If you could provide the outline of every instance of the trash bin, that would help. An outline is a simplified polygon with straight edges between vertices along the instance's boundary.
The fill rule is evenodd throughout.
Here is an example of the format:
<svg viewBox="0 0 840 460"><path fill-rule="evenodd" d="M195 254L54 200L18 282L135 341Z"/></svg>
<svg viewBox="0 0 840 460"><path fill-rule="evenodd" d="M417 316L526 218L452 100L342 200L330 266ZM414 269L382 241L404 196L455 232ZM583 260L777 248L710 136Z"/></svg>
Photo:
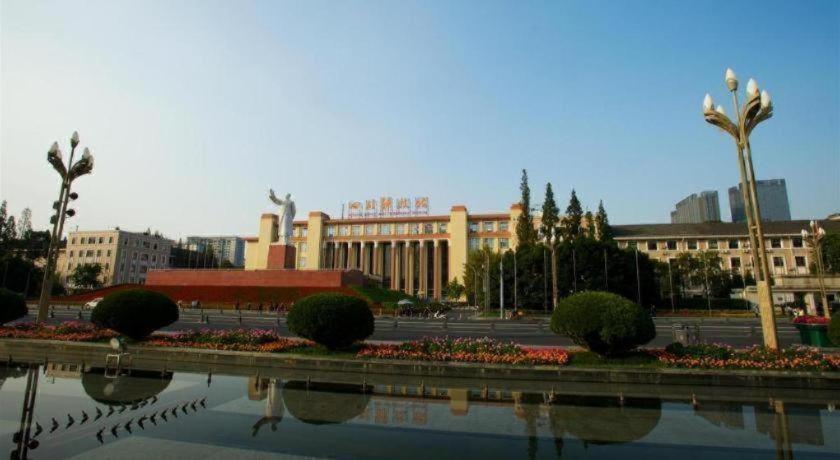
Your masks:
<svg viewBox="0 0 840 460"><path fill-rule="evenodd" d="M673 324L673 341L685 345L690 345L690 331L688 326L680 324Z"/></svg>

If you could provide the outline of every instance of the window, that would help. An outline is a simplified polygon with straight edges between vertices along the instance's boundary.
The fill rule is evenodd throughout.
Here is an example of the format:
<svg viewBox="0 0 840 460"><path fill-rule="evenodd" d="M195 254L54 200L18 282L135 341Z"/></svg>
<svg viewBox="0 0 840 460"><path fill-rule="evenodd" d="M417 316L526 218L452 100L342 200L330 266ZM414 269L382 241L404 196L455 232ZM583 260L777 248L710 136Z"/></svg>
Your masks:
<svg viewBox="0 0 840 460"><path fill-rule="evenodd" d="M628 248L636 250L638 249L638 242L634 241L631 241L624 243L626 248Z"/></svg>
<svg viewBox="0 0 840 460"><path fill-rule="evenodd" d="M108 270L110 265L108 265L110 264L106 262L104 266L104 269L107 270Z"/></svg>
<svg viewBox="0 0 840 460"><path fill-rule="evenodd" d="M157 250L158 248L158 246L156 242L153 246L153 250Z"/></svg>
<svg viewBox="0 0 840 460"><path fill-rule="evenodd" d="M668 251L669 250L676 250L677 248L677 241L675 240L668 240L666 243Z"/></svg>
<svg viewBox="0 0 840 460"><path fill-rule="evenodd" d="M698 245L696 240L691 240L687 241L687 246L688 250L696 250L698 249Z"/></svg>
<svg viewBox="0 0 840 460"><path fill-rule="evenodd" d="M647 250L652 251L658 250L657 249L657 242L655 241L648 241L647 244Z"/></svg>
<svg viewBox="0 0 840 460"><path fill-rule="evenodd" d="M76 244L76 239L74 236L71 240L71 244L75 244L74 245Z"/></svg>
<svg viewBox="0 0 840 460"><path fill-rule="evenodd" d="M308 246L306 242L304 242L300 244L300 251L303 253L307 252Z"/></svg>
<svg viewBox="0 0 840 460"><path fill-rule="evenodd" d="M303 237L307 237L308 235L308 227L302 227L301 230L301 236Z"/></svg>
<svg viewBox="0 0 840 460"><path fill-rule="evenodd" d="M732 269L737 269L741 267L741 261L739 257L731 257L730 260L730 265Z"/></svg>
<svg viewBox="0 0 840 460"><path fill-rule="evenodd" d="M360 225L352 225L351 230L352 235L355 236L360 236L362 233L362 226Z"/></svg>
<svg viewBox="0 0 840 460"><path fill-rule="evenodd" d="M427 234L431 234L434 233L434 225L431 223L427 223L423 224L423 233Z"/></svg>
<svg viewBox="0 0 840 460"><path fill-rule="evenodd" d="M102 244L104 242L104 238L103 237L99 237L98 240L98 244Z"/></svg>
<svg viewBox="0 0 840 460"><path fill-rule="evenodd" d="M475 250L479 248L480 242L478 238L470 238L469 241L469 249L471 250Z"/></svg>
<svg viewBox="0 0 840 460"><path fill-rule="evenodd" d="M802 248L803 246L803 241L801 237L793 237L792 240L792 247L797 248Z"/></svg>
<svg viewBox="0 0 840 460"><path fill-rule="evenodd" d="M439 229L439 233L447 233L447 224L445 223L440 223L438 227Z"/></svg>
<svg viewBox="0 0 840 460"><path fill-rule="evenodd" d="M134 253L133 251L132 259L135 260L137 259L138 252L137 254L136 250Z"/></svg>
<svg viewBox="0 0 840 460"><path fill-rule="evenodd" d="M106 251L107 258L108 257L112 256L111 255L111 251L110 249Z"/></svg>
<svg viewBox="0 0 840 460"><path fill-rule="evenodd" d="M784 266L784 259L783 257L775 256L777 257L773 257L773 266L779 268L783 268Z"/></svg>
<svg viewBox="0 0 840 460"><path fill-rule="evenodd" d="M405 224L397 224L396 227L396 233L399 234L405 234L407 230L407 228Z"/></svg>
<svg viewBox="0 0 840 460"><path fill-rule="evenodd" d="M708 240L707 243L707 248L710 249L718 249L718 241L716 240Z"/></svg>
<svg viewBox="0 0 840 460"><path fill-rule="evenodd" d="M509 239L505 238L500 238L499 241L499 247L501 250L505 250L509 248Z"/></svg>
<svg viewBox="0 0 840 460"><path fill-rule="evenodd" d="M770 241L771 248L777 248L775 249L782 248L781 238L771 238Z"/></svg>
<svg viewBox="0 0 840 460"><path fill-rule="evenodd" d="M729 239L731 240L728 240L728 248L731 249L737 249L739 248L739 244L738 240L733 239Z"/></svg>
<svg viewBox="0 0 840 460"><path fill-rule="evenodd" d="M339 236L348 236L350 231L348 226L342 225L343 226L339 226Z"/></svg>
<svg viewBox="0 0 840 460"><path fill-rule="evenodd" d="M478 223L474 222L470 222L469 225L469 232L472 233L478 232L479 227Z"/></svg>
<svg viewBox="0 0 840 460"><path fill-rule="evenodd" d="M498 225L499 227L499 231L502 232L507 232L509 229L509 222L505 221L501 222L500 221Z"/></svg>
<svg viewBox="0 0 840 460"><path fill-rule="evenodd" d="M365 234L368 235L374 235L375 233L375 225L373 224L367 224L365 227Z"/></svg>
<svg viewBox="0 0 840 460"><path fill-rule="evenodd" d="M413 234L419 234L420 230L420 225L416 223L412 223L414 224L410 224L409 229L410 227L410 233Z"/></svg>
<svg viewBox="0 0 840 460"><path fill-rule="evenodd" d="M484 247L489 249L493 249L495 245L495 240L492 238L486 238L483 240L484 246Z"/></svg>
<svg viewBox="0 0 840 460"><path fill-rule="evenodd" d="M93 257L93 252L94 254L93 250L87 250L86 253L86 257Z"/></svg>
<svg viewBox="0 0 840 460"><path fill-rule="evenodd" d="M801 268L806 266L806 260L804 256L796 256L795 259L795 266Z"/></svg>
<svg viewBox="0 0 840 460"><path fill-rule="evenodd" d="M158 261L157 260L157 256L156 255L152 255L151 261L154 262Z"/></svg>
<svg viewBox="0 0 840 460"><path fill-rule="evenodd" d="M148 269L147 268L146 266L141 266L139 270L140 273L146 273Z"/></svg>
<svg viewBox="0 0 840 460"><path fill-rule="evenodd" d="M101 252L103 251L99 250L96 250L96 257L101 257Z"/></svg>
<svg viewBox="0 0 840 460"><path fill-rule="evenodd" d="M484 222L483 227L483 231L486 232L491 232L495 231L495 227L494 222Z"/></svg>
<svg viewBox="0 0 840 460"><path fill-rule="evenodd" d="M69 253L69 257L72 258L74 254L73 250L70 250Z"/></svg>
<svg viewBox="0 0 840 460"><path fill-rule="evenodd" d="M334 237L335 235L335 226L328 226L327 229L327 236L330 237Z"/></svg>
<svg viewBox="0 0 840 460"><path fill-rule="evenodd" d="M379 233L382 235L390 235L391 233L391 224L380 224L379 229Z"/></svg>
<svg viewBox="0 0 840 460"><path fill-rule="evenodd" d="M109 237L108 242L110 244L114 243L113 242L113 237Z"/></svg>
<svg viewBox="0 0 840 460"><path fill-rule="evenodd" d="M301 268L305 268L307 264L307 258L305 257L301 257L299 261L299 267Z"/></svg>

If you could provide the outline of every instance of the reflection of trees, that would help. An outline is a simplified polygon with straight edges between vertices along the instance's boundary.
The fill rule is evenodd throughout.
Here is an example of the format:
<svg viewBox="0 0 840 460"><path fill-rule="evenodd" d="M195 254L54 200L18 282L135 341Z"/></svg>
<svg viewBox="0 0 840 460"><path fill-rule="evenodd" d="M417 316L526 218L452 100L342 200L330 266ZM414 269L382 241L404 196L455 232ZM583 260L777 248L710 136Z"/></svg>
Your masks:
<svg viewBox="0 0 840 460"><path fill-rule="evenodd" d="M361 385L329 383L317 383L313 382L308 384L304 381L289 381L284 384L282 392L286 408L296 418L304 423L317 424L343 423L356 417L364 412L368 404L370 398L368 394L364 392Z"/></svg>
<svg viewBox="0 0 840 460"><path fill-rule="evenodd" d="M756 428L758 432L766 434L775 441L786 441L790 443L799 443L820 446L824 444L822 420L819 412L823 406L791 403L782 403L776 400L774 405L755 405ZM786 423L781 423L784 418Z"/></svg>
<svg viewBox="0 0 840 460"><path fill-rule="evenodd" d="M0 366L0 387L1 389L4 383L7 378L20 378L26 375L26 370L20 366L16 364L10 363L2 363Z"/></svg>
<svg viewBox="0 0 840 460"><path fill-rule="evenodd" d="M617 397L581 396L563 395L556 398L555 403L551 406L549 416L559 455L564 433L569 433L581 439L586 443L599 444L625 443L637 440L647 435L657 426L661 416L661 400L653 398L626 398L622 401Z"/></svg>
<svg viewBox="0 0 840 460"><path fill-rule="evenodd" d="M270 425L271 431L276 431L278 425L282 420L285 410L281 392L282 388L282 380L272 378L270 379L260 379L255 385L260 388L260 395L264 395L261 399L265 399L266 403L264 416L253 425L252 430L252 436L256 436L262 427L267 424ZM251 384L249 380L249 389Z"/></svg>
<svg viewBox="0 0 840 460"><path fill-rule="evenodd" d="M705 419L715 425L735 429L744 429L745 425L743 410L743 405L737 402L723 401L705 401L695 410L695 414Z"/></svg>
<svg viewBox="0 0 840 460"><path fill-rule="evenodd" d="M173 377L172 372L167 372L162 375L160 371L151 371L133 370L131 375L125 375L114 378L106 378L102 369L95 369L83 374L81 380L85 393L97 402L108 405L132 405L157 395L167 388Z"/></svg>
<svg viewBox="0 0 840 460"><path fill-rule="evenodd" d="M542 394L534 393L524 393L515 398L515 409L516 415L524 419L526 426L526 431L528 438L528 446L527 450L528 458L533 459L536 455L538 447L537 425L537 421L539 417L540 405L544 400Z"/></svg>

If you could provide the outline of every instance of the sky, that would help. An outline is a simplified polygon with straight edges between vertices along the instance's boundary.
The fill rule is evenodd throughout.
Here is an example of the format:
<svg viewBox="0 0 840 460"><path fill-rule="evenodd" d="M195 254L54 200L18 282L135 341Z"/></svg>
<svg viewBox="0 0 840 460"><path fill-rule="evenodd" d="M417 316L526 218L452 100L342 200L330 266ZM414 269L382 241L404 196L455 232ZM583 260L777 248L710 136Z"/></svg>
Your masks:
<svg viewBox="0 0 840 460"><path fill-rule="evenodd" d="M528 169L534 206L542 202L546 182L551 182L562 209L574 187L584 207L594 211L602 199L613 224L666 222L675 203L689 194L710 189L719 191L722 218L730 219L726 189L739 181L733 140L703 120L700 103L707 92L733 114L722 75L731 66L745 85L751 76L773 96L775 115L751 134L757 178L786 178L793 218L823 217L840 209L840 1L706 1L396 1L65 1L1 0L0 5L0 195L14 215L31 207L34 227L46 229L59 178L45 160L49 145L58 140L67 158L70 134L76 129L97 160L93 174L75 181L77 215L64 228L157 230L174 239L188 235L257 234L259 214L274 210L267 189L294 194L300 219L316 209L338 217L342 203L384 196L428 196L432 213L447 213L452 205L465 204L471 212L505 211L518 200L521 169Z"/></svg>

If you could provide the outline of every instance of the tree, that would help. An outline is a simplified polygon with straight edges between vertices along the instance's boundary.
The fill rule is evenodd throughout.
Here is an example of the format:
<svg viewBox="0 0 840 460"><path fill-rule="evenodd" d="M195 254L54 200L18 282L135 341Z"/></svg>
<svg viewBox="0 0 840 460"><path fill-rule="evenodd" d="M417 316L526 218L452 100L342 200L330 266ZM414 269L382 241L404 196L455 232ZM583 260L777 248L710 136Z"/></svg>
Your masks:
<svg viewBox="0 0 840 460"><path fill-rule="evenodd" d="M822 241L822 248L823 267L826 273L840 273L840 233L827 233Z"/></svg>
<svg viewBox="0 0 840 460"><path fill-rule="evenodd" d="M465 287L459 283L456 277L445 286L443 292L445 298L451 301L456 301L460 299L463 295L465 291Z"/></svg>
<svg viewBox="0 0 840 460"><path fill-rule="evenodd" d="M0 258L4 257L10 249L14 246L16 238L16 228L14 218L13 216L8 216L7 211L7 203L4 199L0 204Z"/></svg>
<svg viewBox="0 0 840 460"><path fill-rule="evenodd" d="M606 211L605 210L602 199L599 203L598 209L595 215L595 225L599 241L613 241L613 234Z"/></svg>
<svg viewBox="0 0 840 460"><path fill-rule="evenodd" d="M26 239L32 230L31 221L31 216L32 214L30 208L24 208L21 214L19 222L18 220L17 234L20 239Z"/></svg>
<svg viewBox="0 0 840 460"><path fill-rule="evenodd" d="M70 276L69 280L76 288L91 289L96 289L101 287L103 283L99 280L102 270L102 266L97 263L90 264L86 263L78 265Z"/></svg>
<svg viewBox="0 0 840 460"><path fill-rule="evenodd" d="M517 220L516 229L517 240L519 245L527 245L534 244L537 239L537 233L534 227L530 204L530 189L528 183L527 171L523 168L520 187L521 195L520 204L522 208L521 214Z"/></svg>
<svg viewBox="0 0 840 460"><path fill-rule="evenodd" d="M559 221L559 209L556 203L551 183L550 182L546 184L545 198L542 207L541 230L547 241L550 241L551 237L555 234L555 229Z"/></svg>
<svg viewBox="0 0 840 460"><path fill-rule="evenodd" d="M586 227L585 236L592 239L597 239L596 228L594 221L594 217L591 211L587 210L585 214L584 219L586 223Z"/></svg>
<svg viewBox="0 0 840 460"><path fill-rule="evenodd" d="M580 202L577 197L575 190L573 188L569 203L566 210L566 215L563 221L564 232L566 239L571 240L575 239L581 235L581 228L583 213Z"/></svg>

